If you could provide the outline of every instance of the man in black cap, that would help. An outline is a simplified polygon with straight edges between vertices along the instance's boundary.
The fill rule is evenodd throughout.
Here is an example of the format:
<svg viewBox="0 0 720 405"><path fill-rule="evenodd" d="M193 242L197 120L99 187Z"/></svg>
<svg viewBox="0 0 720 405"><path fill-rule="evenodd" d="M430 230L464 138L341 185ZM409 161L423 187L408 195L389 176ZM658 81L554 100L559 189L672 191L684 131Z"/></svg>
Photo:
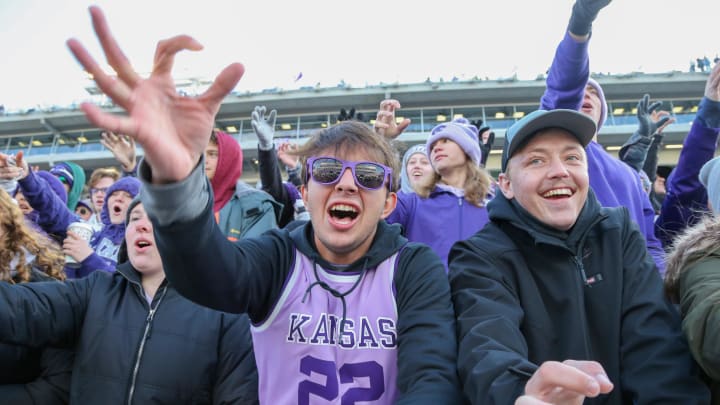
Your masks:
<svg viewBox="0 0 720 405"><path fill-rule="evenodd" d="M708 403L708 392L699 379L686 343L682 338L678 314L664 297L661 279L648 252L642 235L625 208L602 208L589 186L586 146L594 136L596 124L590 117L573 110L538 110L521 119L507 130L498 185L500 193L487 205L491 222L471 238L454 245L449 258L450 279L456 314L459 344L458 367L465 394L475 404L541 403L580 404L587 397L598 397L587 403Z"/></svg>

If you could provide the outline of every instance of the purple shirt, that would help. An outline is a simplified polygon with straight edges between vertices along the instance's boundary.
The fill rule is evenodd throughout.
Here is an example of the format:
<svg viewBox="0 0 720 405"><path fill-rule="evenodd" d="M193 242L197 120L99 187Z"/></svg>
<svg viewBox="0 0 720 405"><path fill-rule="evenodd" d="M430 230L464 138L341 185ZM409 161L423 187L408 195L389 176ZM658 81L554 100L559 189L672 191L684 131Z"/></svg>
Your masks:
<svg viewBox="0 0 720 405"><path fill-rule="evenodd" d="M343 273L326 270L296 250L296 262L286 282L279 300L266 320L251 328L259 379L259 398L261 403L276 404L340 404L368 401L379 404L393 404L397 396L397 311L393 281L398 254L394 254L374 268L368 268L362 273ZM341 334L339 326L343 317L343 302L315 282L321 281L340 293L352 290L345 298L345 328Z"/></svg>

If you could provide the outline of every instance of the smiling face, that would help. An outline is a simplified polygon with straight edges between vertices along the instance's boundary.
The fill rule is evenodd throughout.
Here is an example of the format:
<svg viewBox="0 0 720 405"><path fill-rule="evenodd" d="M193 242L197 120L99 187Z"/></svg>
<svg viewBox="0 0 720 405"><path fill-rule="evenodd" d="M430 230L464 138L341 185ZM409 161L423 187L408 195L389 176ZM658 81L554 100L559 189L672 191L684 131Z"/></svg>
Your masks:
<svg viewBox="0 0 720 405"><path fill-rule="evenodd" d="M396 193L388 191L387 184L376 190L366 190L356 184L351 170L347 168L342 174L338 182L330 185L324 185L317 182L311 177L302 189L302 197L310 216L314 231L315 243L320 254L324 259L336 264L350 264L367 252L375 235L379 221L387 217L396 206ZM334 157L350 161L377 161L373 156L361 150L350 151L336 154L334 148L320 152L318 156Z"/></svg>
<svg viewBox="0 0 720 405"><path fill-rule="evenodd" d="M509 159L506 172L500 175L498 181L501 191L507 199L515 198L520 205L538 220L547 225L560 230L568 230L574 225L587 198L589 184L586 154L584 149L575 137L562 129L550 129L539 132Z"/></svg>
<svg viewBox="0 0 720 405"><path fill-rule="evenodd" d="M117 190L112 193L108 198L108 216L112 224L119 224L123 223L126 217L126 212L129 205L133 198L127 191Z"/></svg>
<svg viewBox="0 0 720 405"><path fill-rule="evenodd" d="M464 170L468 157L462 148L455 142L447 138L442 138L431 145L430 158L433 168L442 176L446 176L454 170L460 169Z"/></svg>
<svg viewBox="0 0 720 405"><path fill-rule="evenodd" d="M125 239L127 247L128 259L136 270L145 276L157 273L163 271L160 255L155 243L153 232L153 226L145 212L142 203L136 205L130 213L125 232Z"/></svg>
<svg viewBox="0 0 720 405"><path fill-rule="evenodd" d="M411 187L415 188L421 185L428 184L433 176L434 175L434 171L426 154L419 152L414 154L408 159L406 167L407 174Z"/></svg>

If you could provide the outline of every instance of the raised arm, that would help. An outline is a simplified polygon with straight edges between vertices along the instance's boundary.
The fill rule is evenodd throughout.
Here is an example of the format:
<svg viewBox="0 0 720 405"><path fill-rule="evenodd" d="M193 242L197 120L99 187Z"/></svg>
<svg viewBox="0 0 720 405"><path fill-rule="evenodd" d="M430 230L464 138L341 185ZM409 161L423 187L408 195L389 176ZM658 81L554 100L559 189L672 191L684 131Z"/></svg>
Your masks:
<svg viewBox="0 0 720 405"><path fill-rule="evenodd" d="M592 24L601 9L608 5L611 0L577 0L573 8L565 36L558 46L546 80L546 89L541 99L541 109L551 109L564 108L578 110L581 106L585 88L589 77L589 63L588 46Z"/></svg>
<svg viewBox="0 0 720 405"><path fill-rule="evenodd" d="M129 115L125 116L116 115L90 103L82 103L81 107L90 122L99 127L130 136L144 148L145 160L151 170L151 181L156 184L176 182L187 177L199 160L208 142L214 123L214 119L223 99L237 84L244 72L244 67L237 62L227 66L216 78L207 91L196 97L180 95L176 90L171 72L176 54L183 50L199 51L203 45L188 35L180 35L159 42L156 49L153 70L148 78L143 78L135 71L112 35L104 15L98 7L90 6L90 13L94 29L109 64L117 74L116 78L106 73L78 40L72 38L66 42L70 50L86 71L90 73L100 89Z"/></svg>
<svg viewBox="0 0 720 405"><path fill-rule="evenodd" d="M656 222L656 233L666 247L671 244L674 236L687 227L695 224L703 212L707 211L707 192L705 188L700 182L698 177L701 167L714 156L720 132L720 64L716 64L707 80L704 95L690 131L684 141L677 165L666 182L667 192L658 218Z"/></svg>

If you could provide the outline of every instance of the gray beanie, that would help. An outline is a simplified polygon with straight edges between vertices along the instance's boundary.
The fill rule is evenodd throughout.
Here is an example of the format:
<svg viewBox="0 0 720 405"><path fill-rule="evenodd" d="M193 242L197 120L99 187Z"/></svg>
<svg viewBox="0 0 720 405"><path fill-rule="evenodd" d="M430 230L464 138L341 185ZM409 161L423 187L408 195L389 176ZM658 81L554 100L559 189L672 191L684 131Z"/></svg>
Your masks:
<svg viewBox="0 0 720 405"><path fill-rule="evenodd" d="M417 144L412 146L408 149L404 155L402 163L401 172L401 190L406 193L413 193L415 192L411 186L409 178L407 171L407 164L411 157L415 154L421 153L427 157L426 148L426 144Z"/></svg>
<svg viewBox="0 0 720 405"><path fill-rule="evenodd" d="M706 187L709 201L715 214L720 214L720 157L717 157L704 164L700 171L699 178L702 184Z"/></svg>

